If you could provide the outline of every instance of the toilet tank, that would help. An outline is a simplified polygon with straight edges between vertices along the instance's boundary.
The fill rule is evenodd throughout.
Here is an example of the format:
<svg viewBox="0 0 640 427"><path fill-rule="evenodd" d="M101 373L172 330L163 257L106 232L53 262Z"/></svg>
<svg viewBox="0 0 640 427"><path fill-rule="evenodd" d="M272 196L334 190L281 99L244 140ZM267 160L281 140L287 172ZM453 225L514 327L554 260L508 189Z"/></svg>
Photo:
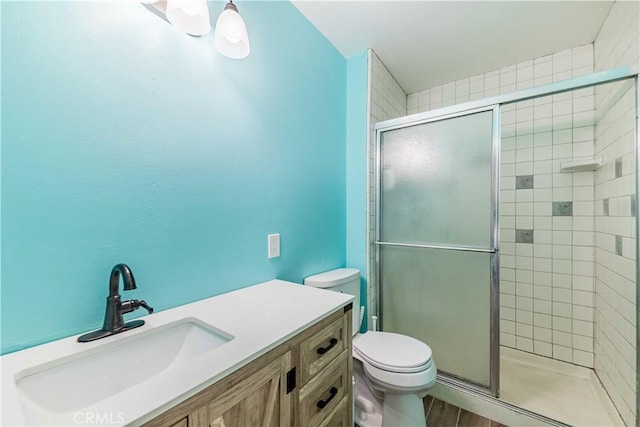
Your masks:
<svg viewBox="0 0 640 427"><path fill-rule="evenodd" d="M359 332L361 321L360 296L360 274L359 270L351 268L341 268L310 276L304 279L304 285L316 287L347 294L355 297L353 305L353 335Z"/></svg>

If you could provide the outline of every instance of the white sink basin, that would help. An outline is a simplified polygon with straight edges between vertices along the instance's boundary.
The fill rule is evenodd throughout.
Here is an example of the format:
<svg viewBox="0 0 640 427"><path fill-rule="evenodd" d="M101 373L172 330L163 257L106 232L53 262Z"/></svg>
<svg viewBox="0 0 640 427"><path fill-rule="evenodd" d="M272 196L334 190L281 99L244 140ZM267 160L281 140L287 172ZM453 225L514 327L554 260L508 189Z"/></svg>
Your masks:
<svg viewBox="0 0 640 427"><path fill-rule="evenodd" d="M16 385L22 405L32 414L26 422L36 424L46 422L47 414L59 414L78 410L110 397L124 390L142 383L158 375L164 375L173 372L179 374L180 367L187 365L197 357L226 343L234 338L230 335L192 318L189 318L151 329L147 331L96 347L68 358L59 359L40 366L16 374Z"/></svg>

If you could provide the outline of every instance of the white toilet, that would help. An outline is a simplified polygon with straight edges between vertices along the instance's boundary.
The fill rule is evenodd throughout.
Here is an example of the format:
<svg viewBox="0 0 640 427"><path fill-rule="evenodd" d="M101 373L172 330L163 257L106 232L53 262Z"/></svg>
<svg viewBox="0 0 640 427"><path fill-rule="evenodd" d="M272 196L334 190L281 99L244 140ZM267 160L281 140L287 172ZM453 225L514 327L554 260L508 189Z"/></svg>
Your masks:
<svg viewBox="0 0 640 427"><path fill-rule="evenodd" d="M430 347L416 339L404 335L385 332L369 331L360 335L361 310L357 309L360 299L360 273L358 269L342 268L307 277L304 281L305 285L341 292L355 296L353 327L353 350L355 383L354 392L355 404L354 413L355 423L362 427L426 427L426 422L422 399L435 383L437 371Z"/></svg>

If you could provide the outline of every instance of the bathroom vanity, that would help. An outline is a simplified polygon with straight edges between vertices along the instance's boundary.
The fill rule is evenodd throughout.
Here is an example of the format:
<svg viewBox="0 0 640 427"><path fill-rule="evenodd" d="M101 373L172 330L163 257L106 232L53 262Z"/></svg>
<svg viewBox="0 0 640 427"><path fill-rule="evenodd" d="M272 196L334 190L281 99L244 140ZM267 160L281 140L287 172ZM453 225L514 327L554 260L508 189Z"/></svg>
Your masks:
<svg viewBox="0 0 640 427"><path fill-rule="evenodd" d="M352 425L352 297L278 280L274 280L143 317L146 324L138 329L89 343L78 343L75 336L2 356L2 425L93 425L100 424L166 426L299 426Z"/></svg>
<svg viewBox="0 0 640 427"><path fill-rule="evenodd" d="M147 426L189 427L194 426L298 426L302 427L331 426L347 426L351 425L352 397L351 316L352 303L322 320L225 378L146 423Z"/></svg>

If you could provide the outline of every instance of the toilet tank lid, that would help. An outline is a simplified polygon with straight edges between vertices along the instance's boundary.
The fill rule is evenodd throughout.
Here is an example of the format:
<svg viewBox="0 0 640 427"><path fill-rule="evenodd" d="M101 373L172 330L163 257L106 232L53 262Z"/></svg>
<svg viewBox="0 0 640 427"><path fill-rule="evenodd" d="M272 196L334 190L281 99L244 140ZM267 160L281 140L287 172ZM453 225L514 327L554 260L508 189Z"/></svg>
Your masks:
<svg viewBox="0 0 640 427"><path fill-rule="evenodd" d="M322 288L327 288L342 285L359 277L360 273L359 269L349 268L341 268L310 276L304 279L304 285Z"/></svg>

